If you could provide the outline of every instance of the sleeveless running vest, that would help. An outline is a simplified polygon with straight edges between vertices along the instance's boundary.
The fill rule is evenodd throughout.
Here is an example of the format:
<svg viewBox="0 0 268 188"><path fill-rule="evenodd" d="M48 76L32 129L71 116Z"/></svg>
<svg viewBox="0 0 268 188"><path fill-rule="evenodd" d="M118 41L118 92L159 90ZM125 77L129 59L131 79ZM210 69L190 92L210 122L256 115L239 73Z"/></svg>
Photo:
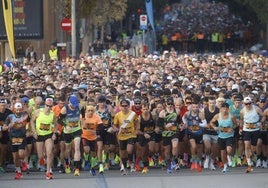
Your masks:
<svg viewBox="0 0 268 188"><path fill-rule="evenodd" d="M226 138L233 137L234 135L234 131L230 132L225 131L230 128L233 129L234 125L233 126L233 122L231 118L231 114L229 113L227 118L225 119L223 119L221 113L219 115L218 122L218 126L219 130L218 133L218 137L221 138L225 139Z"/></svg>
<svg viewBox="0 0 268 188"><path fill-rule="evenodd" d="M150 134L150 133L154 133L155 125L155 121L154 121L152 116L150 112L149 116L150 116L148 120L145 120L142 116L141 114L140 130L142 131L142 132Z"/></svg>
<svg viewBox="0 0 268 188"><path fill-rule="evenodd" d="M53 118L54 114L53 111L50 111L50 113L48 115L44 113L44 109L40 109L40 111L39 115L36 120L36 128L37 134L42 136L47 135L52 133Z"/></svg>

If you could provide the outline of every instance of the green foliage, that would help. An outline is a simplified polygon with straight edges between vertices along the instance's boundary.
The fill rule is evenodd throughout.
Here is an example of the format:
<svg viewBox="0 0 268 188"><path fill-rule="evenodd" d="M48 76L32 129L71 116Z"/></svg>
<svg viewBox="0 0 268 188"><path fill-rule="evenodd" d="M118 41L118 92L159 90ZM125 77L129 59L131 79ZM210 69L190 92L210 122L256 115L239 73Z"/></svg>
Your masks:
<svg viewBox="0 0 268 188"><path fill-rule="evenodd" d="M251 21L257 21L261 23L261 24L265 24L267 22L268 18L268 1L266 0L217 0L227 4L232 12L241 16L243 19Z"/></svg>
<svg viewBox="0 0 268 188"><path fill-rule="evenodd" d="M77 4L78 9L77 7L78 11L77 12L78 18L84 18L89 17L94 7L95 7L98 0L78 0L78 6Z"/></svg>

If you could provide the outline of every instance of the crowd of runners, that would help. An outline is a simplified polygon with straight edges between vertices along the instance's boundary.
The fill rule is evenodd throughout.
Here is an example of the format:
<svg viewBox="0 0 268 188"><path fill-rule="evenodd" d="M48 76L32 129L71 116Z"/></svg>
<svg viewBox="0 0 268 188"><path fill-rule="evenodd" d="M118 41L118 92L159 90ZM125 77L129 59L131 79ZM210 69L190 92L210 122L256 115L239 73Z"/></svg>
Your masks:
<svg viewBox="0 0 268 188"><path fill-rule="evenodd" d="M267 168L267 118L268 114L267 105L267 73L268 58L259 54L248 53L234 54L228 52L224 54L178 54L173 50L165 51L160 55L153 54L136 57L129 55L125 52L113 50L113 56L91 56L87 54L81 54L79 58L67 58L63 60L38 61L26 58L23 62L12 62L3 64L0 76L0 87L1 91L0 102L0 169L3 174L10 164L14 164L15 179L22 179L22 172L30 173L36 170L44 171L46 179L52 179L53 171L79 176L81 170L89 171L93 175L111 169L118 169L124 175L131 173L149 173L150 168L160 167L170 173L180 169L200 172L204 169L216 170L220 168L224 174L231 168L238 166L246 166L240 169L250 173L254 167Z"/></svg>

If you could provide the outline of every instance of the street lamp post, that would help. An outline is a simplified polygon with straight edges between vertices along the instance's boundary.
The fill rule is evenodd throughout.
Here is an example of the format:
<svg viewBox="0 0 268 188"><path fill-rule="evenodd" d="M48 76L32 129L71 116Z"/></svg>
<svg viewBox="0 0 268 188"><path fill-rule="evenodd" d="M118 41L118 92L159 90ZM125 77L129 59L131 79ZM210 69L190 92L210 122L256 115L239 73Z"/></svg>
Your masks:
<svg viewBox="0 0 268 188"><path fill-rule="evenodd" d="M75 0L72 0L71 9L71 17L72 27L71 32L72 48L72 57L75 57L76 55L76 5Z"/></svg>

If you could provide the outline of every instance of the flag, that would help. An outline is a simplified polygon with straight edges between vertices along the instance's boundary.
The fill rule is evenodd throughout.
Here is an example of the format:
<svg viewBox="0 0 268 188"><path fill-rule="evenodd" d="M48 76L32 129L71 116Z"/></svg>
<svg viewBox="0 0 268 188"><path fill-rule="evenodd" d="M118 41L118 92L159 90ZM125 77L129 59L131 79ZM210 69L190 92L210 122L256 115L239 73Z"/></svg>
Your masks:
<svg viewBox="0 0 268 188"><path fill-rule="evenodd" d="M153 30L154 32L155 30L154 23L153 8L152 4L152 0L145 0L146 8L146 10L149 22Z"/></svg>
<svg viewBox="0 0 268 188"><path fill-rule="evenodd" d="M2 2L3 12L5 25L7 37L10 48L11 53L14 59L15 59L15 54L16 56L15 49L14 31L13 18L12 1L13 0L2 0Z"/></svg>

